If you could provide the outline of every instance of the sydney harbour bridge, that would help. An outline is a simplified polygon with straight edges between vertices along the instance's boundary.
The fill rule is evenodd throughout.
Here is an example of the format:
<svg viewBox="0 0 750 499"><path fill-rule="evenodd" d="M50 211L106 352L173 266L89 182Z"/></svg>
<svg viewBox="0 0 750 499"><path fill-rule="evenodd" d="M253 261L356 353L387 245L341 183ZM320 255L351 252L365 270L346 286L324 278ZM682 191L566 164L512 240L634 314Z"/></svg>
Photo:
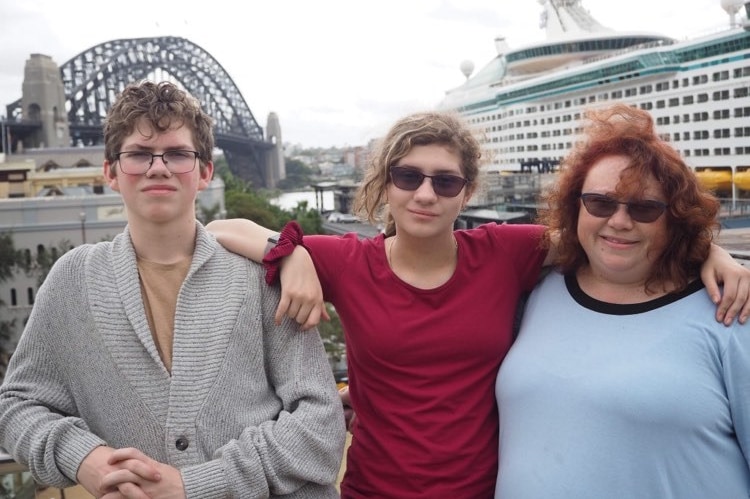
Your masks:
<svg viewBox="0 0 750 499"><path fill-rule="evenodd" d="M59 70L64 96L64 112L53 105L55 115L49 123L64 122L70 137L70 146L90 146L103 144L103 125L106 114L117 96L128 83L145 79L166 79L178 83L200 101L206 111L214 119L216 147L222 149L233 174L258 186L272 187L283 173L283 157L277 120L274 127L269 123L267 137L234 82L218 61L202 48L186 39L177 37L154 37L107 41L85 50L60 66ZM24 96L7 106L7 118L1 122L3 139L0 143L0 151L11 154L17 150L44 146L42 130L47 124L44 119L45 91L33 103L26 94L27 80L38 76L30 75L28 61L24 83Z"/></svg>

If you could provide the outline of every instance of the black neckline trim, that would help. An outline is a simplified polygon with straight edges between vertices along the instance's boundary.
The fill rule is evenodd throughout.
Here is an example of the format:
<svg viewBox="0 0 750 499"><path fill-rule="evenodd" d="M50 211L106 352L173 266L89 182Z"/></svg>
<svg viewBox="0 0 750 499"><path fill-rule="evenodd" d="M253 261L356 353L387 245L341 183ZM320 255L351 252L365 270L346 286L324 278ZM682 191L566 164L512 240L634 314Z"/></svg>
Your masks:
<svg viewBox="0 0 750 499"><path fill-rule="evenodd" d="M611 315L632 315L651 311L675 302L700 290L705 287L703 283L700 279L696 279L690 283L685 289L677 293L670 293L660 297L645 302L632 304L617 304L601 301L586 294L580 287L574 274L569 274L564 277L567 290L575 301L580 305L585 308L598 312Z"/></svg>

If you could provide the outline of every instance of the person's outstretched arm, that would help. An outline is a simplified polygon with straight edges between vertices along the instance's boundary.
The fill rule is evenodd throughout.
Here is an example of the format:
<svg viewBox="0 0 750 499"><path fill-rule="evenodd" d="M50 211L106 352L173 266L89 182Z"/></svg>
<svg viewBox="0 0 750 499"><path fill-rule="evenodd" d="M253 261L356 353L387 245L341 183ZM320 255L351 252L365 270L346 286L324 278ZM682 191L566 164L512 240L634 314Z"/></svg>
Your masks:
<svg viewBox="0 0 750 499"><path fill-rule="evenodd" d="M281 290L281 298L275 316L276 323L280 324L284 314L300 324L303 330L311 329L320 322L320 318L329 319L323 300L323 292L311 257L303 247L297 246L291 254L282 260L280 276ZM278 237L278 233L257 224L247 219L212 220L206 227L225 248L256 262L261 263L265 255L274 245L268 239Z"/></svg>
<svg viewBox="0 0 750 499"><path fill-rule="evenodd" d="M750 270L737 262L727 251L716 244L712 244L709 256L702 266L701 271L701 278L713 302L717 304L716 320L729 326L738 316L740 324L745 324L750 316ZM723 293L720 289L719 284L723 284Z"/></svg>

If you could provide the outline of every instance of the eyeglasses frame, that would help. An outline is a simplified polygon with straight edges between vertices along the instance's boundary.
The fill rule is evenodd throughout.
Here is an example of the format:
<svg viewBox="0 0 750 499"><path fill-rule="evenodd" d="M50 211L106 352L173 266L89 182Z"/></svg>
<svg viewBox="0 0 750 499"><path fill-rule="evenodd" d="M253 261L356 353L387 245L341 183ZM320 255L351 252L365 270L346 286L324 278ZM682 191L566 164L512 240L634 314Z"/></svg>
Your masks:
<svg viewBox="0 0 750 499"><path fill-rule="evenodd" d="M634 221L640 223L652 223L659 219L664 213L668 207L667 203L657 200L647 200L635 201L631 200L627 201L620 201L608 195L597 193L581 193L579 197L583 206L590 215L599 218L608 218L612 216L617 212L617 207L610 215L597 215L591 212L586 203L586 198L591 199L594 195L598 198L604 198L608 201L614 202L618 205L625 205L629 217ZM640 217L634 217L631 211L631 206L642 206L647 203L652 206L660 208L659 214L652 219L643 219L639 220Z"/></svg>
<svg viewBox="0 0 750 499"><path fill-rule="evenodd" d="M470 180L460 176L447 173L442 173L435 175L428 175L423 173L417 169L409 167L396 165L391 165L389 168L389 176L394 185L401 190L413 192L419 189L424 182L425 178L430 178L431 180L431 186L436 195L443 197L450 198L456 197L460 194L461 190L471 183ZM462 180L463 184L454 195L450 196L438 193L435 188L435 184L432 179L437 177L449 177ZM399 170L413 172L421 177L419 184L413 189L407 189L399 186L395 181L393 177L394 169L396 169L397 175Z"/></svg>
<svg viewBox="0 0 750 499"><path fill-rule="evenodd" d="M145 175L153 166L154 162L157 157L161 159L162 162L170 173L175 174L183 174L193 172L200 157L200 153L198 151L183 149L175 149L166 151L160 154L155 154L148 151L121 151L114 154L116 160L120 165L120 170L124 173L130 175ZM132 173L125 171L122 167L122 163L120 157L121 155L130 153L147 154L151 154L151 159L146 170L140 173ZM193 167L187 171L173 172L169 166L169 162L164 159L165 154L175 153L176 152L194 153Z"/></svg>

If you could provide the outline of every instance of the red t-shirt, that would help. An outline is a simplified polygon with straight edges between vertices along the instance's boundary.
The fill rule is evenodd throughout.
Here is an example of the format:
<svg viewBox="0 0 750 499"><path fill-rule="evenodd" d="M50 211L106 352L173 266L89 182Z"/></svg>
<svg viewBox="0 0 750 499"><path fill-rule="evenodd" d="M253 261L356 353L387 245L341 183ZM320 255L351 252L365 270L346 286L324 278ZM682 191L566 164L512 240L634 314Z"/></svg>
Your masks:
<svg viewBox="0 0 750 499"><path fill-rule="evenodd" d="M400 280L391 270L386 260L383 235L360 241L355 233L344 236L308 236L304 238L320 277L326 299L334 305L345 329L350 395L358 421L347 457L347 469L341 488L343 498L365 497L420 498L492 498L497 471L498 423L494 387L499 366L510 347L513 318L520 293L533 289L546 253L538 246L544 227L533 225L497 225L493 223L475 229L455 232L458 248L458 265L452 278L441 287L423 291Z"/></svg>

